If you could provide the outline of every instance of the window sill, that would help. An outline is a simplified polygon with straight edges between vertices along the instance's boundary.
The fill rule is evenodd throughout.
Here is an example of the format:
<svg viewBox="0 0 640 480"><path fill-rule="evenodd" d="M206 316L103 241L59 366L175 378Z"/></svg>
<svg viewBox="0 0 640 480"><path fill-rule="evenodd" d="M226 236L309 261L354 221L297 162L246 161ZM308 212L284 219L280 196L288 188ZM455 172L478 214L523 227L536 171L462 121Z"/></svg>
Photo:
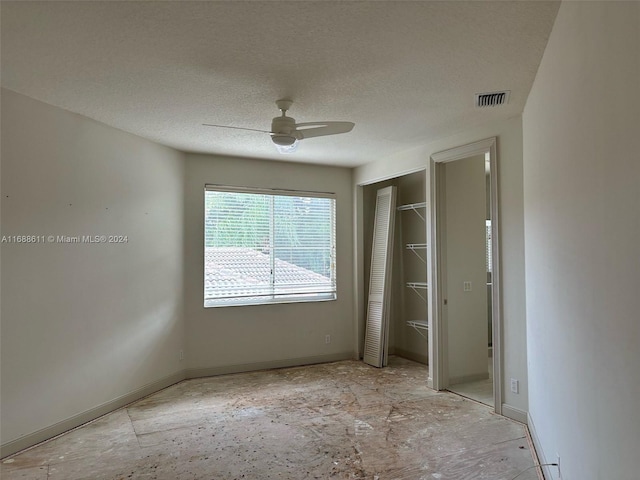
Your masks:
<svg viewBox="0 0 640 480"><path fill-rule="evenodd" d="M204 308L216 308L225 307L248 306L267 305L282 304L301 303L322 302L333 301L337 300L337 294L327 294L329 295L301 296L291 297L285 298L265 299L264 298L251 300L252 299L230 299L222 301L218 300L204 300Z"/></svg>

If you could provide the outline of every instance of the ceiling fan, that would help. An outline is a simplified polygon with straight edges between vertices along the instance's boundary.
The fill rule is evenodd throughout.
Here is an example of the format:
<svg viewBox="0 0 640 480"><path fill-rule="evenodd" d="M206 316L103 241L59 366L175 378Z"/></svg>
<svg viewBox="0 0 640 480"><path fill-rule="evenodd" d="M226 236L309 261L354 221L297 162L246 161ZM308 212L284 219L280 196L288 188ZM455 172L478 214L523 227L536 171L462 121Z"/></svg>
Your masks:
<svg viewBox="0 0 640 480"><path fill-rule="evenodd" d="M291 153L296 150L300 141L307 138L340 134L350 132L353 128L355 124L351 122L336 121L316 122L296 123L294 118L286 116L286 113L290 108L293 102L287 99L282 99L275 102L277 106L280 110L282 115L272 119L271 127L270 131L239 127L210 124L202 124L206 126L253 131L270 134L272 141L280 153Z"/></svg>

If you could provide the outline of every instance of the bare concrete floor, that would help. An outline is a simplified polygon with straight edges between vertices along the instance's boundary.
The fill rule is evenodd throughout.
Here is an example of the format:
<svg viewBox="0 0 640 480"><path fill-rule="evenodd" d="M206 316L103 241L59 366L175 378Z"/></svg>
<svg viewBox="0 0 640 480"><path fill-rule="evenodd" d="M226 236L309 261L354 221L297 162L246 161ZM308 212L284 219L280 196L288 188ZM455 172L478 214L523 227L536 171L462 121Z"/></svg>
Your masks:
<svg viewBox="0 0 640 480"><path fill-rule="evenodd" d="M427 372L425 366L392 356L389 368L379 369L354 361L223 376L184 381L41 445L4 460L0 466L0 477L4 480L16 479L111 480L134 479L180 480L291 479L365 479L370 480L467 479L509 480L534 463L523 426L491 413L489 408L447 392L435 392L426 387ZM539 478L533 468L520 476L517 480L531 480Z"/></svg>

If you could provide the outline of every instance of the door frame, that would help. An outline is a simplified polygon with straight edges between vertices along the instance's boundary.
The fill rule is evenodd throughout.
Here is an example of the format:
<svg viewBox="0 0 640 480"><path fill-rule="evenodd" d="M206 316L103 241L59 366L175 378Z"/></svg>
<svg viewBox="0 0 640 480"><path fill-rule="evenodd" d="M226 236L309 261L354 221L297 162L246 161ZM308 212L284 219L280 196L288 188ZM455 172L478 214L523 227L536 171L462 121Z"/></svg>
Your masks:
<svg viewBox="0 0 640 480"><path fill-rule="evenodd" d="M431 155L429 169L429 207L427 211L427 239L430 244L427 269L428 295L429 335L429 362L430 366L429 387L438 390L444 390L449 386L448 363L448 340L441 306L443 301L442 289L443 277L440 258L442 246L440 245L438 224L440 223L439 206L441 202L441 190L438 179L442 164L482 154L489 154L490 178L492 273L492 339L494 410L499 415L502 411L502 331L499 232L498 171L496 145L496 136L479 141L449 149Z"/></svg>

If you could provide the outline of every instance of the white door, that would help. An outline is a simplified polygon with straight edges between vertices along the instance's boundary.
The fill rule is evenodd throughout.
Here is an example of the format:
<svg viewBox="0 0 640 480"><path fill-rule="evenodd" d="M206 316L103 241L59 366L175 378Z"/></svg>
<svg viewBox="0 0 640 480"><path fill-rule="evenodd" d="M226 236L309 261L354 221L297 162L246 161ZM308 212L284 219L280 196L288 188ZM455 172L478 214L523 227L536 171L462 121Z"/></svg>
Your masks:
<svg viewBox="0 0 640 480"><path fill-rule="evenodd" d="M376 367L383 367L387 363L389 315L390 282L395 214L396 196L396 186L391 186L378 190L377 195L373 235L369 290L364 351L364 362Z"/></svg>

